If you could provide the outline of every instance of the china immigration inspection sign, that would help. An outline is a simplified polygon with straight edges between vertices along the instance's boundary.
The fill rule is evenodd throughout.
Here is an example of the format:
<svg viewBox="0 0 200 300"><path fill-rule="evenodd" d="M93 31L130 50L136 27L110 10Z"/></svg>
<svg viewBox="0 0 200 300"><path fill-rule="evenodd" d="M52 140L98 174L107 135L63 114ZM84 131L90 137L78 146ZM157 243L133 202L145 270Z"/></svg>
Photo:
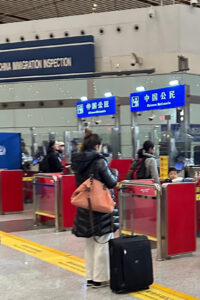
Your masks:
<svg viewBox="0 0 200 300"><path fill-rule="evenodd" d="M76 37L72 37L51 39L35 41L31 41L16 43L9 43L0 45L0 82L25 80L54 79L62 78L85 77L92 76L95 70L94 67L94 36L78 36Z"/></svg>
<svg viewBox="0 0 200 300"><path fill-rule="evenodd" d="M130 106L131 112L143 111L161 109L167 109L176 107L180 107L185 105L185 85L177 85L179 86L167 87L165 88L146 91L134 93L130 94Z"/></svg>

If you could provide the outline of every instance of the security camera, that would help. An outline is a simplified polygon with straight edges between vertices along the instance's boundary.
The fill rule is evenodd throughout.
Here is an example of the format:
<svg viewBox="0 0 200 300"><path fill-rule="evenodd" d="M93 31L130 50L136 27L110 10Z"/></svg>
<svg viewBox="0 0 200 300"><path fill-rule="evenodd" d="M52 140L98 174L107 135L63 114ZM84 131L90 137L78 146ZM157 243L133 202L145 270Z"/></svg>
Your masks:
<svg viewBox="0 0 200 300"><path fill-rule="evenodd" d="M150 120L148 121L153 121L154 117L153 119L151 115L148 119Z"/></svg>
<svg viewBox="0 0 200 300"><path fill-rule="evenodd" d="M142 116L142 112L137 112L137 116Z"/></svg>
<svg viewBox="0 0 200 300"><path fill-rule="evenodd" d="M136 65L136 61L133 59L130 64L131 66L135 66Z"/></svg>
<svg viewBox="0 0 200 300"><path fill-rule="evenodd" d="M190 0L190 4L194 7L197 7L198 4L198 0Z"/></svg>
<svg viewBox="0 0 200 300"><path fill-rule="evenodd" d="M155 16L155 11L153 7L151 7L148 12L149 19L150 18L154 18Z"/></svg>
<svg viewBox="0 0 200 300"><path fill-rule="evenodd" d="M153 121L155 118L156 116L153 112L148 118L149 121Z"/></svg>
<svg viewBox="0 0 200 300"><path fill-rule="evenodd" d="M101 122L101 120L96 120L95 123L97 125L99 125Z"/></svg>
<svg viewBox="0 0 200 300"><path fill-rule="evenodd" d="M132 56L130 65L133 66L135 66L137 64L141 66L143 63L143 58L139 57L134 53L131 53L131 57Z"/></svg>

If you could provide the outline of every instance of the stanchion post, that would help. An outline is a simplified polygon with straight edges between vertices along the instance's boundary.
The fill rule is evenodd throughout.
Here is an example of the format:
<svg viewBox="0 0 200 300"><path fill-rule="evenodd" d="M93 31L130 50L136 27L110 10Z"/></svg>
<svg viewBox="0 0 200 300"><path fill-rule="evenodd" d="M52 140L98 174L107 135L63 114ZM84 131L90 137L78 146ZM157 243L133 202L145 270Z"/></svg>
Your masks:
<svg viewBox="0 0 200 300"><path fill-rule="evenodd" d="M162 221L163 223L162 216L162 208L161 197L161 193L158 189L157 192L157 201L156 205L157 209L157 225L156 223L157 229L157 260L159 260L159 261L164 259L163 256L163 245L162 228Z"/></svg>
<svg viewBox="0 0 200 300"><path fill-rule="evenodd" d="M157 212L157 236L158 240L157 249L157 259L160 260L165 260L167 257L167 194L166 187L161 187L161 191L159 197Z"/></svg>
<svg viewBox="0 0 200 300"><path fill-rule="evenodd" d="M51 177L53 177L54 187L54 199L55 215L55 226L57 233L59 230L59 215L58 200L59 197L58 196L59 189L58 188L58 182L57 177L53 176Z"/></svg>
<svg viewBox="0 0 200 300"><path fill-rule="evenodd" d="M63 229L63 218L62 201L62 175L58 178L57 182L56 187L57 185L57 206L56 217L58 226L57 231L62 231Z"/></svg>
<svg viewBox="0 0 200 300"><path fill-rule="evenodd" d="M123 211L124 203L122 195L122 186L120 186L119 193L119 231L120 235L122 234L123 226Z"/></svg>

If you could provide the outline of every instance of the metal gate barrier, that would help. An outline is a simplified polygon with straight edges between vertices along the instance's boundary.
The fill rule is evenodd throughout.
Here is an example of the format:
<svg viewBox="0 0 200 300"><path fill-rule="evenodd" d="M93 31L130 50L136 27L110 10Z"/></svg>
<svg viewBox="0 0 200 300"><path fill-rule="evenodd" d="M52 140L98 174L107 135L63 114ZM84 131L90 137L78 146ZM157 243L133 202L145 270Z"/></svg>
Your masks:
<svg viewBox="0 0 200 300"><path fill-rule="evenodd" d="M61 226L59 220L59 204L58 199L60 199L59 195L58 194L59 190L57 184L58 180L58 176L54 175L38 174L34 176L34 191L33 195L34 199L35 215L35 222L37 226L42 221L41 216L46 217L42 219L45 220L55 219L55 226L57 231L59 231Z"/></svg>
<svg viewBox="0 0 200 300"><path fill-rule="evenodd" d="M64 229L68 229L72 227L74 219L76 212L75 206L71 205L70 199L72 194L76 187L75 183L75 179L74 175L61 175L60 173L48 174L39 173L34 176L33 191L34 202L35 212L35 224L38 225L47 221L51 220L55 220L55 225L56 231L60 231Z"/></svg>
<svg viewBox="0 0 200 300"><path fill-rule="evenodd" d="M161 192L158 185L153 183L151 180L125 180L120 183L119 194L120 231L123 234L143 234L147 235L149 239L157 243L157 259L162 260L167 258L170 256L195 251L196 249L196 233L195 210L195 183L167 183L162 185Z"/></svg>

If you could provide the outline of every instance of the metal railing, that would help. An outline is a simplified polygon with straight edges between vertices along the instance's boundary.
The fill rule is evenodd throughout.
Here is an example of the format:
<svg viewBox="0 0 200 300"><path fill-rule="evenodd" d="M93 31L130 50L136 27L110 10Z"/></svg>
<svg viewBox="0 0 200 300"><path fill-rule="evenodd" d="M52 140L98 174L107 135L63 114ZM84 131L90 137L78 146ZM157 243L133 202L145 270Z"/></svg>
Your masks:
<svg viewBox="0 0 200 300"><path fill-rule="evenodd" d="M41 216L45 217L55 219L55 225L56 231L58 231L62 230L62 226L61 217L62 217L60 200L61 200L60 195L60 191L59 187L60 183L57 176L53 175L39 173L34 176L33 187L33 194L35 213L35 224L38 225L41 223Z"/></svg>
<svg viewBox="0 0 200 300"><path fill-rule="evenodd" d="M125 180L120 183L119 192L120 234L142 234L147 235L149 239L157 243L157 260L163 260L172 255L195 251L196 247L195 226L195 183L176 183L164 184L162 188L157 184L136 180ZM188 226L192 229L188 232L189 236L190 244L188 247L184 241L184 234L185 230ZM181 210L179 215L180 203L182 199L185 208ZM177 245L176 241L181 234L183 238L180 238L180 244ZM176 220L178 225L181 225L174 228L174 224ZM187 220L185 225L182 219L185 217ZM170 231L173 227L175 232ZM189 210L190 216L187 215ZM176 195L176 189L178 194Z"/></svg>

